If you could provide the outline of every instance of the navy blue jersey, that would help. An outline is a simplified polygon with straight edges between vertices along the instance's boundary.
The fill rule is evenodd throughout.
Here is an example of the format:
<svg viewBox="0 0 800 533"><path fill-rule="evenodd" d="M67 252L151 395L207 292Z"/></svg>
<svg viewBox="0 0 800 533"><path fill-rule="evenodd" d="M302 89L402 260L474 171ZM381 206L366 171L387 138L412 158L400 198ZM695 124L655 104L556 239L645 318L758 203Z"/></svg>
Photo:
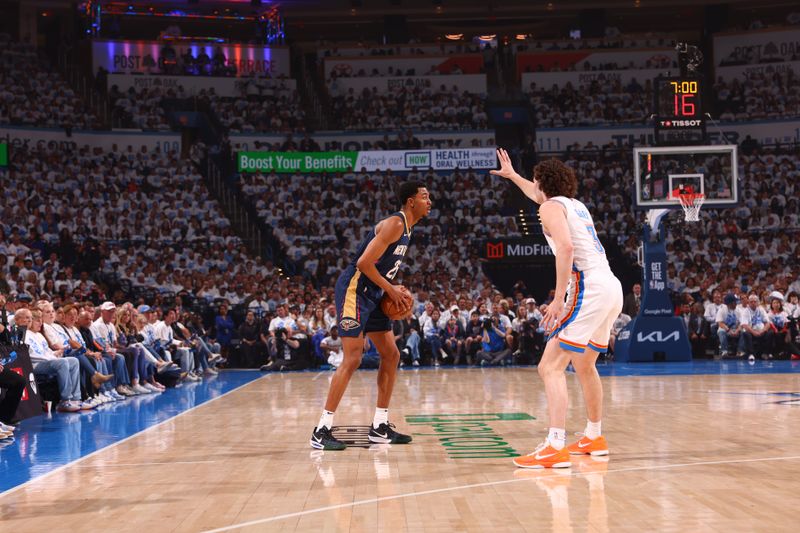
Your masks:
<svg viewBox="0 0 800 533"><path fill-rule="evenodd" d="M407 223L405 215L402 210L387 217L387 219L396 216L402 219L404 226L404 230L400 238L388 246L386 250L378 260L375 265L378 271L382 276L390 281L394 279L402 264L410 243L411 231ZM359 245L349 265L355 271L357 268L357 262L364 252L372 240L376 237L374 226L366 237ZM364 276L364 282L374 290L381 290L377 286Z"/></svg>
<svg viewBox="0 0 800 533"><path fill-rule="evenodd" d="M391 331L392 321L380 310L379 301L384 291L358 270L357 263L369 244L375 237L374 227L364 240L360 243L354 256L351 261L339 277L336 284L335 295L339 333L342 337L357 337L363 333ZM404 232L395 242L391 243L375 264L379 274L389 281L393 280L401 267L409 246L411 233L405 215L402 211L390 215L387 219L396 216L402 218L404 225Z"/></svg>

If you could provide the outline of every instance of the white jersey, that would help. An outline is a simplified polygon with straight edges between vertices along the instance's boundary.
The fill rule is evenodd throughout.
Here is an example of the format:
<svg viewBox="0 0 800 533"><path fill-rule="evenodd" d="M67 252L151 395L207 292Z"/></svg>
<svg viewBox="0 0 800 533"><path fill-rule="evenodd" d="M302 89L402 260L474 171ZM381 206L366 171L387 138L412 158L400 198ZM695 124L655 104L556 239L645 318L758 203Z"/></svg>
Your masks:
<svg viewBox="0 0 800 533"><path fill-rule="evenodd" d="M609 264L603 247L598 237L592 218L584 204L578 200L560 196L549 199L559 202L565 207L570 234L573 246L573 260L574 268L579 271L604 270L610 271ZM555 256L558 252L555 243L549 234L545 233L547 241Z"/></svg>
<svg viewBox="0 0 800 533"><path fill-rule="evenodd" d="M607 352L608 342L613 325L621 313L623 298L621 284L611 271L604 249L598 238L593 221L585 205L577 200L560 196L551 198L564 206L573 247L573 269L566 293L566 307L556 326L548 335L548 339L557 338L560 347L571 352L584 353L587 348L599 352ZM559 253L552 238L545 233L546 239L555 254Z"/></svg>

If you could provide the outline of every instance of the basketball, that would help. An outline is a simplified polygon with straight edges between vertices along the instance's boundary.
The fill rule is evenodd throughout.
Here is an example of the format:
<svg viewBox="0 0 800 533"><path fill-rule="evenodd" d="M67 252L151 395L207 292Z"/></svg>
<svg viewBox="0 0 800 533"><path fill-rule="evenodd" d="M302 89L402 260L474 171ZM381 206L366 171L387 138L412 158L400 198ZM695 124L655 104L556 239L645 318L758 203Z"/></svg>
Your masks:
<svg viewBox="0 0 800 533"><path fill-rule="evenodd" d="M403 308L398 308L392 300L385 293L380 302L381 309L387 317L393 320L401 320L411 315L413 305ZM402 291L410 296L410 292L405 287L401 286L400 287Z"/></svg>

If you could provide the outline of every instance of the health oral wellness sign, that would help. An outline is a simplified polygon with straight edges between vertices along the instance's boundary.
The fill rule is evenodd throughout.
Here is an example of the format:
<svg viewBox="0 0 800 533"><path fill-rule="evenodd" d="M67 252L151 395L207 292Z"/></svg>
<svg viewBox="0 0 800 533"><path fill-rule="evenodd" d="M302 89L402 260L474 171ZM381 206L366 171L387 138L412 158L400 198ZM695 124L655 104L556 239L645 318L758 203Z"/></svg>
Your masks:
<svg viewBox="0 0 800 533"><path fill-rule="evenodd" d="M266 172L288 173L345 172L349 170L360 171L364 169L368 171L388 170L397 171L426 170L430 168L437 170L468 169L491 169L497 167L495 147L486 148L380 151L338 152L258 152L250 151L237 153L237 167L239 172L249 173Z"/></svg>

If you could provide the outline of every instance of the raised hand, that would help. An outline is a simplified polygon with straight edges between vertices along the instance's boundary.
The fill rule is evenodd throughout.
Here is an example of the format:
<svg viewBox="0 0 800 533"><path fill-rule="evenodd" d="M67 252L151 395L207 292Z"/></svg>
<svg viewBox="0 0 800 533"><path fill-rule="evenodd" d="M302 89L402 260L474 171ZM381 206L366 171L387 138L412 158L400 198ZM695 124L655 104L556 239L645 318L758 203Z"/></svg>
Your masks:
<svg viewBox="0 0 800 533"><path fill-rule="evenodd" d="M510 179L517 174L513 167L513 165L507 152L501 148L497 148L497 154L500 164L500 170L491 170L490 174L499 176L508 179Z"/></svg>

